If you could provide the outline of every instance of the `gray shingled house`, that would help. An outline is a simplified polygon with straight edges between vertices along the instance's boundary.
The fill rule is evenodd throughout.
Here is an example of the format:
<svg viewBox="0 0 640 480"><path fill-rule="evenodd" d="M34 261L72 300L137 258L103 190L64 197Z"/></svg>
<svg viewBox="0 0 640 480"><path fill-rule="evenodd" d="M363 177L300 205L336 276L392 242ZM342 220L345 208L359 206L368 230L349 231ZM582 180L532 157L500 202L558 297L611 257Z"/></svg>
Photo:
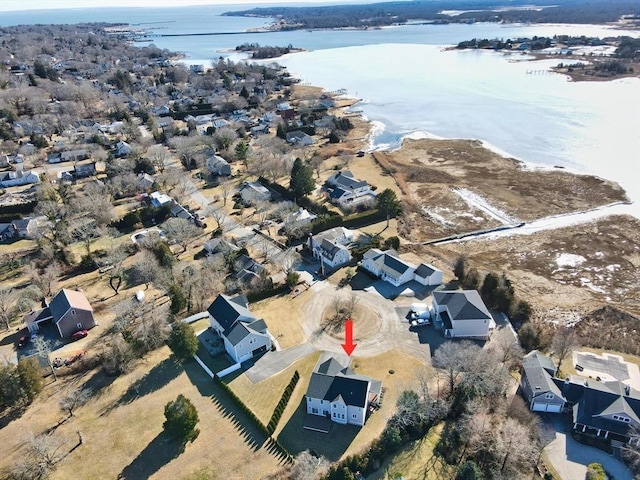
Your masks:
<svg viewBox="0 0 640 480"><path fill-rule="evenodd" d="M87 299L83 292L65 289L63 289L52 299L49 305L52 321L58 329L60 336L64 338L68 337L80 330L88 330L96 325L93 313L93 309Z"/></svg>

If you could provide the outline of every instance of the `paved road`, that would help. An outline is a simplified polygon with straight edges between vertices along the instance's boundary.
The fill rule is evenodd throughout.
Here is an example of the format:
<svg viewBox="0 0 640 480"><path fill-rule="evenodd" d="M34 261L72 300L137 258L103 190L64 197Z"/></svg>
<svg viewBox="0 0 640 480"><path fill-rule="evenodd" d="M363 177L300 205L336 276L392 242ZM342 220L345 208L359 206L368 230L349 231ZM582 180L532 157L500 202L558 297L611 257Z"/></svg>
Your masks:
<svg viewBox="0 0 640 480"><path fill-rule="evenodd" d="M587 465L594 462L600 463L615 480L633 480L633 475L619 460L598 449L580 444L574 440L566 430L566 425L562 417L549 414L545 421L549 422L555 430L555 439L544 449L553 466L561 476L562 480L585 480Z"/></svg>
<svg viewBox="0 0 640 480"><path fill-rule="evenodd" d="M250 381L255 384L282 371L291 365L296 361L307 356L317 350L310 343L304 343L285 350L274 352L268 352L249 368L245 372Z"/></svg>

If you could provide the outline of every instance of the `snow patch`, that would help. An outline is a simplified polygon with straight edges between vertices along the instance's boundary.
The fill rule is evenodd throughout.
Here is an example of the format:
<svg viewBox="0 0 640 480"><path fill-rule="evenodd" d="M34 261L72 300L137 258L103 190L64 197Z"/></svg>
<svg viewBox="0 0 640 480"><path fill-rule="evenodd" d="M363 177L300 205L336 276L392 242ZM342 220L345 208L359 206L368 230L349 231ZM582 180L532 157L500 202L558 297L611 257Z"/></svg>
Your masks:
<svg viewBox="0 0 640 480"><path fill-rule="evenodd" d="M582 285L587 287L593 291L597 293L601 293L605 295L606 291L600 287L595 286L591 281L590 279L582 277L580 280Z"/></svg>
<svg viewBox="0 0 640 480"><path fill-rule="evenodd" d="M611 272L615 272L621 266L618 264L607 265L606 269Z"/></svg>
<svg viewBox="0 0 640 480"><path fill-rule="evenodd" d="M561 253L556 259L556 264L560 267L576 267L580 265L586 261L585 257L580 255L565 253Z"/></svg>
<svg viewBox="0 0 640 480"><path fill-rule="evenodd" d="M451 190L459 196L470 206L480 209L491 217L499 221L505 225L511 225L519 222L517 219L509 215L505 212L493 206L484 198L464 188L454 188Z"/></svg>

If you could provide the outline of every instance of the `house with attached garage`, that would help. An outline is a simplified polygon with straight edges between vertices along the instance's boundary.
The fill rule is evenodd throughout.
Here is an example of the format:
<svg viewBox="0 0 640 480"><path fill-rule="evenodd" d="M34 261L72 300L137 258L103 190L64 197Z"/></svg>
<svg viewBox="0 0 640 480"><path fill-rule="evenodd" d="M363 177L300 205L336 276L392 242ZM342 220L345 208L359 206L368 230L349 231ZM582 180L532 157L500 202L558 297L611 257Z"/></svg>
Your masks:
<svg viewBox="0 0 640 480"><path fill-rule="evenodd" d="M29 331L34 332L38 330L39 324L46 321L50 321L56 326L61 337L66 338L71 336L78 331L93 328L96 324L93 313L93 309L83 292L66 289L62 289L51 301L47 307L38 310L32 311L25 315L24 321Z"/></svg>
<svg viewBox="0 0 640 480"><path fill-rule="evenodd" d="M231 169L231 165L222 157L218 155L213 155L207 159L206 163L208 168L212 175L221 176L230 176L232 172Z"/></svg>
<svg viewBox="0 0 640 480"><path fill-rule="evenodd" d="M40 179L38 175L34 171L30 171L24 172L21 168L16 171L12 171L0 173L0 187L23 186L21 185L34 184L39 183Z"/></svg>
<svg viewBox="0 0 640 480"><path fill-rule="evenodd" d="M443 273L434 267L422 263L417 267L411 263L401 259L397 252L393 250L382 251L374 248L365 252L362 262L362 267L369 272L385 281L395 286L399 286L410 281L414 280L425 286L440 285L443 280Z"/></svg>
<svg viewBox="0 0 640 480"><path fill-rule="evenodd" d="M573 431L611 441L640 445L640 438L633 433L640 428L640 391L618 380L604 381L572 375L564 379L555 377L555 365L551 359L537 351L532 351L524 357L521 375L521 392L532 411L556 413L570 412Z"/></svg>
<svg viewBox="0 0 640 480"><path fill-rule="evenodd" d="M341 171L327 179L326 184L330 188L329 197L332 202L342 207L359 205L368 201L374 201L376 197L376 193L372 189L370 185L365 181L356 179L350 171Z"/></svg>
<svg viewBox="0 0 640 480"><path fill-rule="evenodd" d="M433 291L432 316L436 325L442 328L446 338L468 338L487 339L491 329L495 328L495 323L492 317L477 291L473 290L464 290L460 291Z"/></svg>
<svg viewBox="0 0 640 480"><path fill-rule="evenodd" d="M522 394L529 406L530 410L542 412L561 412L565 404L565 399L560 389L553 380L556 371L556 367L553 361L548 357L535 350L526 355L523 359L522 364L521 388Z"/></svg>
<svg viewBox="0 0 640 480"><path fill-rule="evenodd" d="M323 361L321 357L311 376L306 394L306 410L308 415L323 417L335 423L344 425L349 424L364 426L371 406L378 405L381 399L382 383L369 377L357 374L348 367L344 367L333 357ZM321 423L311 421L305 423L304 428L324 432L328 432L327 422Z"/></svg>
<svg viewBox="0 0 640 480"><path fill-rule="evenodd" d="M308 248L312 253L314 257L330 268L336 268L351 261L351 255L347 247L354 240L353 232L343 227L338 227L321 232L313 236L310 236L307 245Z"/></svg>
<svg viewBox="0 0 640 480"><path fill-rule="evenodd" d="M241 295L233 297L220 294L207 309L209 315L211 328L223 339L226 351L236 363L241 363L269 350L271 346L271 339L264 320L258 318L249 311L247 298Z"/></svg>

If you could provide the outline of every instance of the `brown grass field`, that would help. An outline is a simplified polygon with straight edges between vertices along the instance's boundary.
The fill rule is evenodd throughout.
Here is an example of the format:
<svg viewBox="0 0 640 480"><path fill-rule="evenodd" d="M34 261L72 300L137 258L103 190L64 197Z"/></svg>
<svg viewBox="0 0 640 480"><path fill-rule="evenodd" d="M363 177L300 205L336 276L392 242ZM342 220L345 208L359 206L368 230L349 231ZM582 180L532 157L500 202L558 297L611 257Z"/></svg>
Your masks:
<svg viewBox="0 0 640 480"><path fill-rule="evenodd" d="M278 341L282 349L286 349L304 342L306 340L300 325L300 312L302 312L306 303L312 299L312 292L308 290L294 298L288 295L274 297L250 304L251 311L257 316L264 319L271 333Z"/></svg>
<svg viewBox="0 0 640 480"><path fill-rule="evenodd" d="M95 393L88 404L78 409L73 417L63 422L53 433L67 442L62 451L69 451L77 442L77 430L82 433L84 443L64 458L52 475L52 480L73 478L92 479L119 478L133 479L150 478L184 478L195 472L209 472L207 478L243 479L256 478L277 470L280 466L277 458L266 450L264 436L253 427L246 417L206 375L196 363L176 364L170 356L168 348L164 347L150 355L130 373L117 378L106 377L99 371L92 371L80 376L59 381L48 385L43 393L21 418L11 422L0 431L4 454L0 460L0 467L10 466L22 453L22 445L30 432L38 434L54 426L67 415L58 409L59 392L69 386L89 388ZM199 412L200 436L181 453L174 442L168 442L162 432L164 405L175 398L180 392L190 399Z"/></svg>

